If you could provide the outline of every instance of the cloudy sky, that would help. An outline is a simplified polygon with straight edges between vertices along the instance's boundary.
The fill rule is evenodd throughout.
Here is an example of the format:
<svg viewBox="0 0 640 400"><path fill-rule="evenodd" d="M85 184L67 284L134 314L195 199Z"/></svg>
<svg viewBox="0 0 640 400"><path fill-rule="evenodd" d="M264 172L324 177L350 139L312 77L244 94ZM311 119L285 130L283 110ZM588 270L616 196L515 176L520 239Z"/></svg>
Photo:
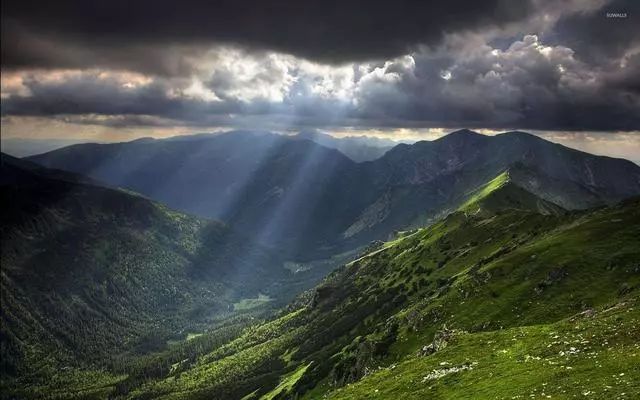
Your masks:
<svg viewBox="0 0 640 400"><path fill-rule="evenodd" d="M455 128L471 128L491 133L512 129L527 130L588 151L634 158L640 149L640 0L423 1L271 0L164 1L160 0L57 1L54 6L41 1L3 0L2 5L2 137L90 138L108 140L243 128L288 132L315 127L338 135L373 134L411 140L436 137Z"/></svg>

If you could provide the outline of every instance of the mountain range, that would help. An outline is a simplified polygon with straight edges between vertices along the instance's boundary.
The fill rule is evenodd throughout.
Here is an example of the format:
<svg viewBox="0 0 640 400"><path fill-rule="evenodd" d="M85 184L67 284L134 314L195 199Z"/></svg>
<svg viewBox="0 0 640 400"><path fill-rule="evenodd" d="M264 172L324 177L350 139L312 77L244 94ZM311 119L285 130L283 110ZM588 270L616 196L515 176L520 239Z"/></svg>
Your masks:
<svg viewBox="0 0 640 400"><path fill-rule="evenodd" d="M312 141L323 146L336 149L354 161L358 162L371 161L381 157L398 143L392 140L374 137L362 136L347 136L338 138L328 134L313 130L307 130L297 134L292 138L299 139L304 139Z"/></svg>
<svg viewBox="0 0 640 400"><path fill-rule="evenodd" d="M490 137L463 129L436 140L397 145L375 159L359 162L307 135L288 136L246 131L107 144L78 144L20 160L2 153L0 176L2 292L1 359L1 398L230 399L296 399L445 398L596 397L631 398L640 392L634 377L640 374L638 316L640 276L640 168L632 162L584 153L517 131Z"/></svg>
<svg viewBox="0 0 640 400"><path fill-rule="evenodd" d="M251 235L254 240L266 246L287 249L287 256L294 259L318 258L364 245L373 240L386 239L395 230L421 226L435 220L463 204L475 190L501 173L508 171L513 182L543 199L569 210L614 203L627 197L640 194L640 167L629 161L593 155L568 148L522 132L509 132L491 137L461 129L437 140L398 145L376 160L356 163L338 151L301 138L292 138L266 133L238 132L185 139L140 141L112 144L80 144L27 158L43 166L80 173L114 186L136 191L179 210L221 220Z"/></svg>
<svg viewBox="0 0 640 400"><path fill-rule="evenodd" d="M54 138L50 139L38 138L21 138L11 137L7 138L3 137L0 140L0 148L3 153L16 157L24 157L43 153L78 143L88 143L93 141L86 139L60 139Z"/></svg>

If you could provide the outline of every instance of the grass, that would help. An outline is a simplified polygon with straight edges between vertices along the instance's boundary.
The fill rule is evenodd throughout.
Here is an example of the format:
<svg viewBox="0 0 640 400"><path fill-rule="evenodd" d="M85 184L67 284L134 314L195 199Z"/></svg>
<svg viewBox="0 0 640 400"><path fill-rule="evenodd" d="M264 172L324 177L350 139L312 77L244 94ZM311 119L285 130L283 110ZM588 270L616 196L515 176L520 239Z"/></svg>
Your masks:
<svg viewBox="0 0 640 400"><path fill-rule="evenodd" d="M469 195L468 200L458 209L467 214L477 215L481 213L485 216L489 216L497 212L513 209L533 211L543 214L552 215L558 215L566 212L561 207L548 201L543 200L512 182L507 170L489 182L477 189Z"/></svg>
<svg viewBox="0 0 640 400"><path fill-rule="evenodd" d="M430 356L413 356L404 361L374 373L355 383L329 393L328 399L394 399L401 395L403 399L504 399L553 398L557 399L588 398L635 399L640 395L640 332L637 328L640 315L637 298L626 300L609 308L604 307L597 310L595 316L580 315L549 324L527 326L481 333L460 333L448 347Z"/></svg>
<svg viewBox="0 0 640 400"><path fill-rule="evenodd" d="M123 380L127 376L117 375L104 371L64 368L48 372L40 380L36 380L31 376L26 384L19 381L12 382L7 386L4 381L1 388L2 397L15 399L24 398L34 398L51 400L74 399L103 399L108 397L116 384Z"/></svg>
<svg viewBox="0 0 640 400"><path fill-rule="evenodd" d="M245 311L257 308L262 306L274 300L266 295L260 293L256 298L249 298L243 299L238 302L234 303L233 306L235 311Z"/></svg>
<svg viewBox="0 0 640 400"><path fill-rule="evenodd" d="M479 202L483 199L490 195L491 193L507 184L509 181L509 177L508 172L503 172L495 178L490 181L484 185L474 191L469 197L467 201L460 206L460 210L467 210L475 206Z"/></svg>
<svg viewBox="0 0 640 400"><path fill-rule="evenodd" d="M276 388L261 397L260 400L272 400L284 397L285 396L292 395L292 390L305 373L312 363L310 363L305 365L301 365L300 367L290 374L285 376L284 378Z"/></svg>
<svg viewBox="0 0 640 400"><path fill-rule="evenodd" d="M183 339L173 339L167 340L167 345L172 346L178 345L184 342L185 341L190 341L199 337L201 337L205 334L201 333L193 332L188 332L185 338Z"/></svg>
<svg viewBox="0 0 640 400"><path fill-rule="evenodd" d="M170 376L136 389L134 395L167 398L233 398L269 396L276 398L392 398L400 396L407 399L508 398L548 398L601 397L605 388L615 398L631 398L639 393L632 377L638 375L638 314L636 301L640 280L638 265L640 258L640 204L637 200L618 206L588 212L544 215L514 208L487 215L453 214L431 226L393 240L332 273L297 311L251 328L231 343L201 358L178 376ZM415 355L446 327L457 333L447 346L429 357ZM592 309L596 317L570 317Z"/></svg>

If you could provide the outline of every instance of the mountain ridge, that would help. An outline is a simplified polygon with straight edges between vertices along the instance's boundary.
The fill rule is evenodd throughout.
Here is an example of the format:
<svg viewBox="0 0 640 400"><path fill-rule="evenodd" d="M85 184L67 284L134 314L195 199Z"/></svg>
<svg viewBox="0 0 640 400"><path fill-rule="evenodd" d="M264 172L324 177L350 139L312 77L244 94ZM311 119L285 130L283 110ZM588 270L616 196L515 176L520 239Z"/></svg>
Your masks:
<svg viewBox="0 0 640 400"><path fill-rule="evenodd" d="M292 137L295 139L307 139L326 147L335 148L356 162L372 161L381 157L398 143L391 140L365 136L355 136L337 137L314 130L302 131Z"/></svg>
<svg viewBox="0 0 640 400"><path fill-rule="evenodd" d="M640 193L640 167L628 161L592 155L549 142L532 135L516 131L489 137L469 130L459 130L436 140L397 145L378 159L357 163L340 153L309 141L268 134L232 133L182 141L160 141L104 147L96 154L91 146L67 148L28 159L44 165L86 174L113 185L126 187L184 211L220 219L256 236L264 245L289 248L291 259L320 258L364 245L373 240L386 239L393 231L427 225L466 202L465 194L509 168L515 183L535 195L566 209L583 209L614 202Z"/></svg>
<svg viewBox="0 0 640 400"><path fill-rule="evenodd" d="M639 255L637 230L640 207L640 197L613 206L558 215L543 215L529 210L505 209L492 215L453 213L437 223L394 240L333 272L314 290L301 297L288 313L253 330L198 360L177 375L158 379L133 391L130 397L259 399L266 398L370 398L380 392L382 396L405 395L415 399L435 394L431 390L449 391L461 396L467 391L513 395L542 387L552 374L555 384L544 389L546 393L580 395L583 390L602 390L606 377L593 362L594 356L610 374L635 374L634 360L638 358L633 346L638 337L632 328L638 316L634 305L640 283L635 265ZM636 393L633 382L625 379L611 393ZM527 376L504 385L494 382L496 370L504 377ZM621 310L608 319L606 310ZM587 340L591 336L600 338L592 345ZM232 366L238 374L227 372Z"/></svg>

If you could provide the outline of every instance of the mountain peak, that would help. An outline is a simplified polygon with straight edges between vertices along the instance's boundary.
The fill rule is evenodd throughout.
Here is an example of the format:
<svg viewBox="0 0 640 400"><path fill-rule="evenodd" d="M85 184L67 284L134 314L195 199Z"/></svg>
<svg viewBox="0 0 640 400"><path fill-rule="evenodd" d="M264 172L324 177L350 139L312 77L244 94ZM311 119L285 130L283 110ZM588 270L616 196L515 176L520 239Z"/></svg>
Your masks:
<svg viewBox="0 0 640 400"><path fill-rule="evenodd" d="M451 132L447 135L444 137L449 137L454 136L452 137L463 136L471 137L476 136L485 136L477 132L467 129L461 129Z"/></svg>
<svg viewBox="0 0 640 400"><path fill-rule="evenodd" d="M454 131L440 138L435 140L435 142L444 141L442 142L451 141L459 141L480 140L485 139L486 135L481 134L477 132L467 129L459 129L461 130Z"/></svg>
<svg viewBox="0 0 640 400"><path fill-rule="evenodd" d="M458 209L467 213L490 215L500 211L514 209L535 212L546 215L558 215L564 213L565 209L549 201L543 199L530 192L513 181L508 170L506 170L470 194L468 200Z"/></svg>
<svg viewBox="0 0 640 400"><path fill-rule="evenodd" d="M461 129L454 131L451 132L447 135L481 135L480 133L464 128L466 129Z"/></svg>

